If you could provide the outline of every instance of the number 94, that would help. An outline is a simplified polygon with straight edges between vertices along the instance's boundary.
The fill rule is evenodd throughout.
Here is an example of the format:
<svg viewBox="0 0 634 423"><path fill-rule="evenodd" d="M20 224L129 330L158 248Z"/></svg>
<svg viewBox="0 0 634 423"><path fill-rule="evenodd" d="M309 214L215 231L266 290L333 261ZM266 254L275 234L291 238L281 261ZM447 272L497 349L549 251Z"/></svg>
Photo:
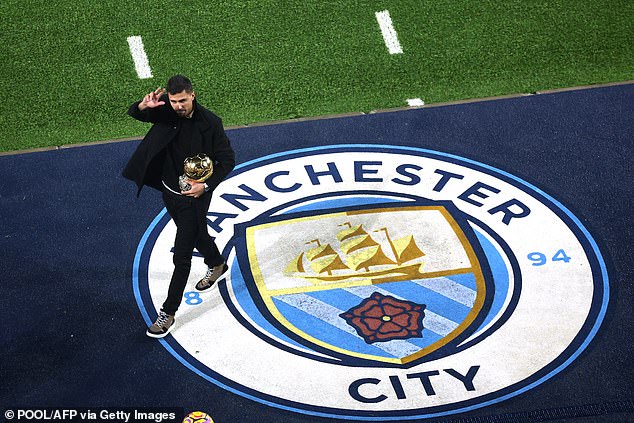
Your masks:
<svg viewBox="0 0 634 423"><path fill-rule="evenodd" d="M527 258L533 262L532 265L535 266L540 266L545 265L548 261L547 256L540 252L532 252L527 255ZM560 261L567 263L572 259L567 255L563 249L559 249L552 258L551 261L555 262Z"/></svg>

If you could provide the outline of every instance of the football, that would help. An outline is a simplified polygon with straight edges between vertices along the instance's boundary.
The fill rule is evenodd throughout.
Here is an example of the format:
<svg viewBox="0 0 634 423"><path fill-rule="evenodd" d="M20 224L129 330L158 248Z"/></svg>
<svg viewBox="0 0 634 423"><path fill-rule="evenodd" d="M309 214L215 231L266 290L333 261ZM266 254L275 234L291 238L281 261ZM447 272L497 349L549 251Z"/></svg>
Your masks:
<svg viewBox="0 0 634 423"><path fill-rule="evenodd" d="M198 182L202 182L209 178L213 172L213 163L209 157L205 154L201 153L196 156L186 158L184 162L184 172L187 177Z"/></svg>
<svg viewBox="0 0 634 423"><path fill-rule="evenodd" d="M183 423L214 423L212 418L207 414L203 412L199 411L195 411L190 413L184 418Z"/></svg>

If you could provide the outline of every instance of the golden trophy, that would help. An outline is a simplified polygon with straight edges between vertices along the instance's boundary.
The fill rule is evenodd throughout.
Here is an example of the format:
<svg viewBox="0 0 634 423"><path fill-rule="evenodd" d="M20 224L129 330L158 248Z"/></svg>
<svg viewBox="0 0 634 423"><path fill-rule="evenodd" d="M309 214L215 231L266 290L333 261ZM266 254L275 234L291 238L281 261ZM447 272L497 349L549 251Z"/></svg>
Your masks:
<svg viewBox="0 0 634 423"><path fill-rule="evenodd" d="M192 185L188 183L187 180L198 182L203 182L211 176L213 172L213 163L209 157L206 154L202 153L195 156L186 158L184 162L184 174L179 177L179 186L182 191L189 191Z"/></svg>

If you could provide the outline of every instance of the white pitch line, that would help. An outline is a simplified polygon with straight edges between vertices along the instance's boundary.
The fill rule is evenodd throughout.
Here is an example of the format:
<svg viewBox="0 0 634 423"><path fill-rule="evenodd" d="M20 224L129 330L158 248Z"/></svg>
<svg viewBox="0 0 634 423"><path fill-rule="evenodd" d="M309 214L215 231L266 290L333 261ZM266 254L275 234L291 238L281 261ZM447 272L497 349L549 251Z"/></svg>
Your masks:
<svg viewBox="0 0 634 423"><path fill-rule="evenodd" d="M399 42L397 34L393 26L391 18L388 10L383 11L375 13L377 21L379 25L387 48L390 54L402 54L403 51Z"/></svg>
<svg viewBox="0 0 634 423"><path fill-rule="evenodd" d="M423 100L419 98L410 98L412 99L407 99L406 101L410 107L417 107L424 106L424 104L425 104Z"/></svg>
<svg viewBox="0 0 634 423"><path fill-rule="evenodd" d="M152 73L146 53L143 44L141 36L129 36L127 40L134 62L137 74L140 79L147 79L153 77Z"/></svg>

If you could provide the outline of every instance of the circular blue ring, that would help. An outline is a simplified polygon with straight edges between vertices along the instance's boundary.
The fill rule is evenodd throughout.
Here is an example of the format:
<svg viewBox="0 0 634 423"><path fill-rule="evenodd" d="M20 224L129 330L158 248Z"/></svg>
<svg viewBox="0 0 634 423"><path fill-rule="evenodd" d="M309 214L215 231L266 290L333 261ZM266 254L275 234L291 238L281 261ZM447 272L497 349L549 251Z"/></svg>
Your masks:
<svg viewBox="0 0 634 423"><path fill-rule="evenodd" d="M472 400L447 406L436 407L423 414L388 412L361 413L354 410L343 410L312 407L272 397L237 384L210 369L207 373L190 363L184 356L189 354L174 341L173 343L165 339L160 339L161 344L180 362L195 373L218 386L241 396L272 407L314 416L353 420L382 421L398 419L419 419L439 417L473 410L504 401L521 394L543 383L558 374L569 365L585 350L597 333L606 315L610 294L607 268L597 244L578 218L559 202L535 186L507 172L473 160L450 154L421 148L370 144L344 144L338 145L306 148L276 153L238 165L230 175L229 179L252 168L276 161L281 158L286 159L318 154L357 151L367 151L391 153L411 153L418 156L436 158L484 172L500 178L546 203L569 227L578 237L580 242L586 242L592 252L603 284L600 291L595 282L595 293L601 293L600 302L593 299L590 314L598 308L595 319L588 328L588 321L566 350L555 360L531 377L504 389ZM151 326L152 321L145 306L149 296L141 291L139 274L146 272L141 266L141 262L149 259L148 246L154 243L160 231L170 219L164 208L152 222L142 237L136 251L133 268L133 290L139 308L146 323ZM424 408L413 411L420 413ZM596 279L598 272L592 272Z"/></svg>

